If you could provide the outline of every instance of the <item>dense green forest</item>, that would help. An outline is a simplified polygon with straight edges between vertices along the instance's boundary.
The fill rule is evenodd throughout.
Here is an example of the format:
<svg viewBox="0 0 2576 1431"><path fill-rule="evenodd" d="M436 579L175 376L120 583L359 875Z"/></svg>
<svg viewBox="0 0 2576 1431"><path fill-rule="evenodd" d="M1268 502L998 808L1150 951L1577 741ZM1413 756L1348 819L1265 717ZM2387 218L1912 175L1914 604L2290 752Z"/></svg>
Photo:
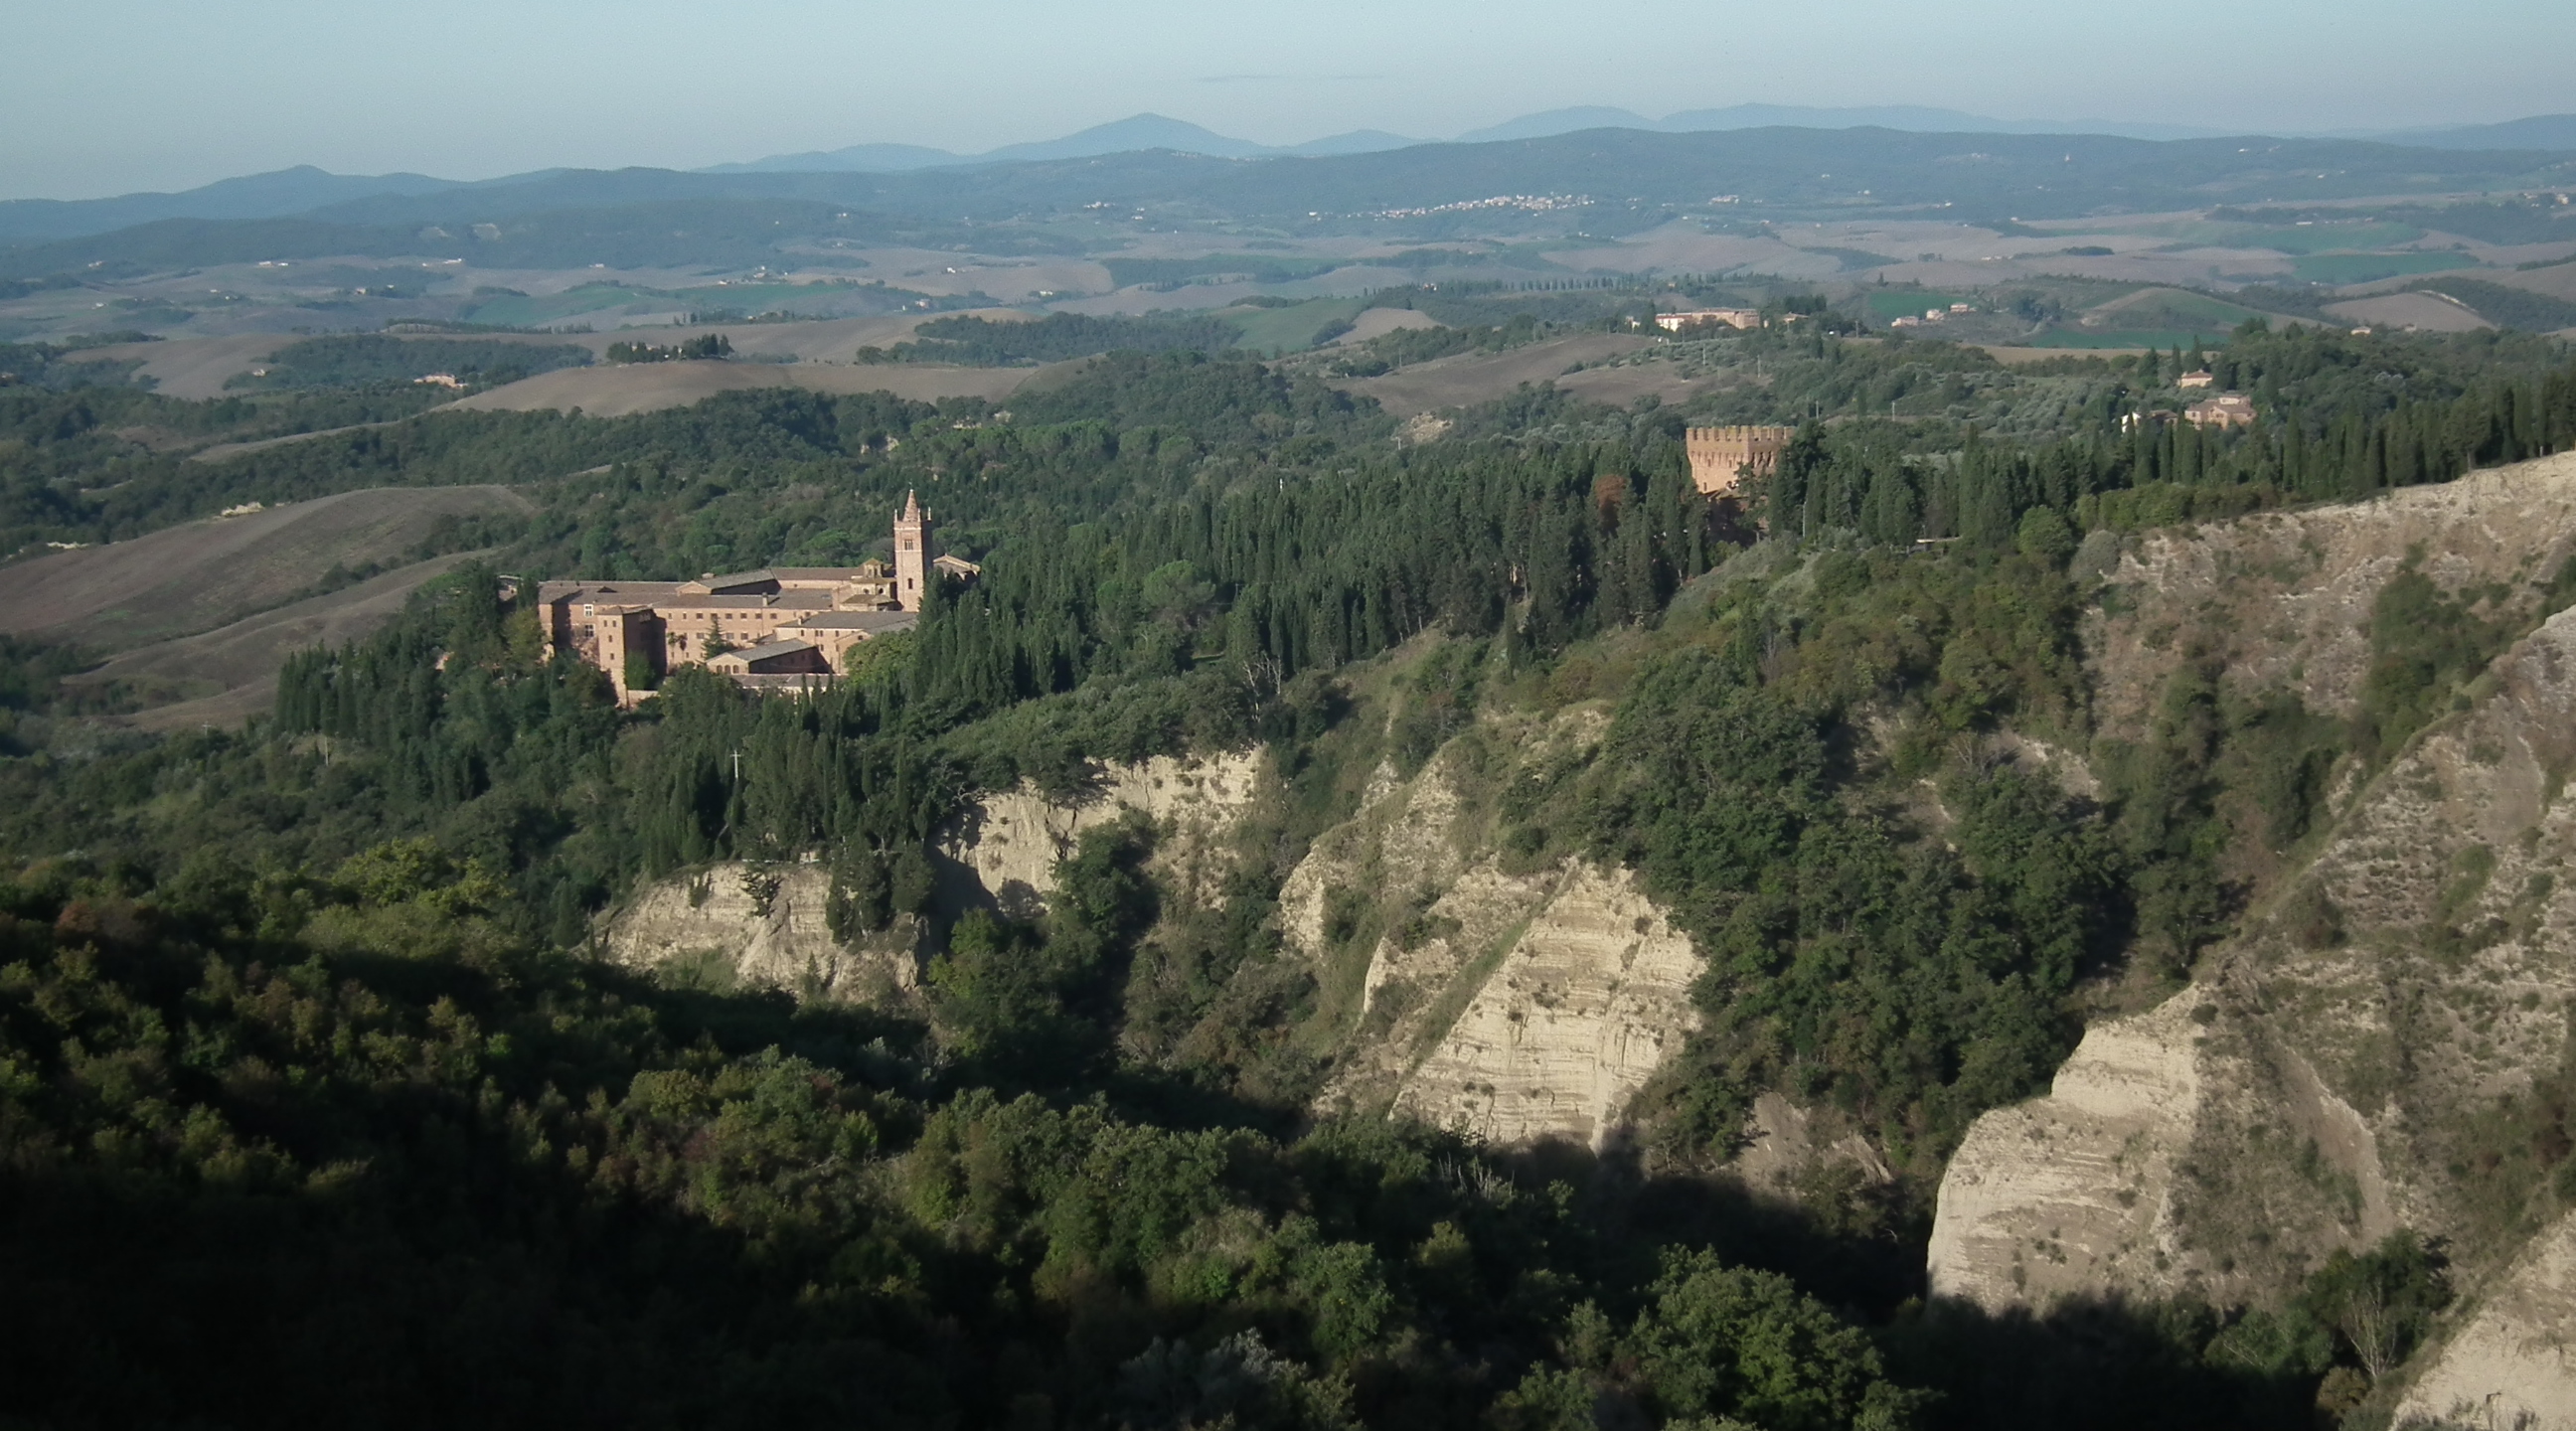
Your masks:
<svg viewBox="0 0 2576 1431"><path fill-rule="evenodd" d="M189 406L120 387L0 391L11 531L131 533L222 503L395 483L513 481L540 505L533 522L455 535L502 552L431 588L373 638L292 660L273 716L244 729L147 738L93 725L81 654L14 642L0 657L0 1252L26 1372L0 1389L0 1413L39 1426L532 1423L1219 1426L2302 1426L2362 1373L2350 1308L2392 1309L2406 1338L2445 1296L2438 1256L2406 1238L2329 1266L2287 1307L2078 1306L2042 1322L1920 1304L1921 1247L1939 1166L1976 1113L2043 1088L2092 1007L2169 987L2239 911L2213 852L2251 828L2284 845L2310 828L2322 758L2382 759L2474 672L2405 590L2373 632L2387 671L2353 730L2292 708L2239 710L2186 668L2143 746L2093 746L2106 789L2089 803L1977 757L1974 736L2000 727L2093 745L2075 633L2120 528L2371 492L2567 446L2576 392L2558 345L2492 336L2396 341L2248 328L2208 358L2264 404L2265 421L2228 435L2122 416L2171 402L2182 354L2013 375L1947 344L1848 344L1797 329L1715 340L1709 363L1763 362L1763 389L1620 413L1537 390L1466 416L1450 441L1398 447L1390 418L1304 374L1220 353L1113 353L1011 410L760 390L630 419L448 413L181 469L116 435L130 425L277 421L271 398ZM1639 1144L1616 1157L1485 1148L1399 1120L1314 1117L1316 975L1281 950L1276 907L1288 870L1385 763L1408 774L1437 754L1477 771L1511 858L1629 865L1707 957L1702 1028L1638 1104ZM766 701L686 670L629 713L587 667L545 660L532 615L496 571L636 578L860 556L917 488L985 577L936 594L919 630L819 697ZM1135 822L1086 835L1047 914L1027 922L939 905L936 833L974 794L1020 783L1071 795L1106 762L1258 745L1274 783L1215 908L1182 909L1147 871L1156 831ZM835 928L854 941L925 929L936 954L918 1005L874 1010L613 969L592 957L594 919L640 880L721 859L792 860L828 861ZM1883 1149L1898 1178L1758 1204L1714 1177L1765 1090L1832 1107ZM1738 502L1705 502L1688 479L1681 428L1754 405L1803 429L1777 477ZM1482 714L1606 708L1598 752L1538 769L1479 745ZM1908 812L1927 780L1957 823L1927 841Z"/></svg>

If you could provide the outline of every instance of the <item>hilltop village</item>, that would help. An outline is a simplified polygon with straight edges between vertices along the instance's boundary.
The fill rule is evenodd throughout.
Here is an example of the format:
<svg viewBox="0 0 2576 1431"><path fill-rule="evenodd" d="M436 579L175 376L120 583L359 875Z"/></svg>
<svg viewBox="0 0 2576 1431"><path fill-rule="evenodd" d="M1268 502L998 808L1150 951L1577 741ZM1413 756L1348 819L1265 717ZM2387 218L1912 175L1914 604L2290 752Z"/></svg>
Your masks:
<svg viewBox="0 0 2576 1431"><path fill-rule="evenodd" d="M638 703L674 669L700 664L753 690L776 692L814 689L844 670L852 647L914 628L931 583L941 577L972 582L982 571L977 564L937 551L934 515L910 493L894 518L894 563L872 559L850 567L778 567L678 582L557 580L540 583L539 604L550 653L571 655L608 675L623 706Z"/></svg>

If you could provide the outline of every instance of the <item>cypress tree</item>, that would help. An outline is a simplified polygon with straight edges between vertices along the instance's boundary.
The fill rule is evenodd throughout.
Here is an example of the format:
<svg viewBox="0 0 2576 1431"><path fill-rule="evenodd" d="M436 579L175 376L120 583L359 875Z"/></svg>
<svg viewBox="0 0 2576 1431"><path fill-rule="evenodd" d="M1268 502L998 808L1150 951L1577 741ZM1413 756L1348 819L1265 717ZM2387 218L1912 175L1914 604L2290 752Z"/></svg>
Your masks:
<svg viewBox="0 0 2576 1431"><path fill-rule="evenodd" d="M1869 541L1886 546L1908 546L1921 529L1914 489L1901 461L1890 457L1877 464L1863 510L1862 531Z"/></svg>
<svg viewBox="0 0 2576 1431"><path fill-rule="evenodd" d="M1980 548L2001 549L2011 545L2015 534L2017 517L2007 479L1980 447L1972 447L1962 454L1959 477L1961 537Z"/></svg>

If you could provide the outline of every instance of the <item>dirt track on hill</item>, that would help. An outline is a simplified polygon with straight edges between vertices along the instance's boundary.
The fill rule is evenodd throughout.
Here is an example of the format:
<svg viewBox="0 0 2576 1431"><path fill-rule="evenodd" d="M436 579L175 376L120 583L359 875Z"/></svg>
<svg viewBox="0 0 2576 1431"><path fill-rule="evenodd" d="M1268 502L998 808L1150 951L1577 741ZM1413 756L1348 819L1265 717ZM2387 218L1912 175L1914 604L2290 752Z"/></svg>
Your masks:
<svg viewBox="0 0 2576 1431"><path fill-rule="evenodd" d="M316 438L372 428L392 426L395 422L389 421L364 423L241 442L218 444L190 454L187 460L193 462L214 462L249 453Z"/></svg>

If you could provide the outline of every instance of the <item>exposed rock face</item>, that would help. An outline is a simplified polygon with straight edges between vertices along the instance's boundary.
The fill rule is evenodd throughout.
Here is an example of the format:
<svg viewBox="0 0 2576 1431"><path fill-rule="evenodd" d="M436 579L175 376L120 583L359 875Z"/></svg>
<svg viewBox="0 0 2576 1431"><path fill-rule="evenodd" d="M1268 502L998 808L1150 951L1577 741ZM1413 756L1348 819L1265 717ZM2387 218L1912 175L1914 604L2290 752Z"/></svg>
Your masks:
<svg viewBox="0 0 2576 1431"><path fill-rule="evenodd" d="M1687 936L1673 929L1661 910L1634 889L1631 875L1577 864L1560 875L1555 893L1519 933L1428 1058L1402 1079L1395 1105L1434 1124L1462 1127L1497 1144L1565 1137L1600 1149L1631 1098L1699 1021L1688 991L1702 964Z"/></svg>
<svg viewBox="0 0 2576 1431"><path fill-rule="evenodd" d="M2127 735L2139 728L2184 651L2176 635L2187 631L2224 669L2224 681L2245 691L2277 686L2298 692L2310 710L2341 716L2352 713L2368 662L2368 625L2378 593L2411 555L2428 577L2447 590L2549 579L2576 546L2576 453L2466 475L2453 483L2402 489L2367 502L2254 515L2237 521L2147 534L2108 576L2124 593L2125 615L2098 620L2089 634L2098 716L2106 731Z"/></svg>
<svg viewBox="0 0 2576 1431"><path fill-rule="evenodd" d="M1499 773L1577 752L1598 741L1607 721L1598 707L1575 707L1547 721L1501 721L1445 747L1409 780L1382 766L1353 819L1320 837L1282 888L1281 919L1287 943L1315 963L1324 987L1319 1023L1348 1030L1320 1105L1393 1108L1503 1144L1567 1139L1599 1148L1616 1132L1629 1101L1698 1022L1688 991L1702 964L1689 942L1623 872L1571 860L1517 869L1493 847L1493 816L1461 786L1492 783Z"/></svg>
<svg viewBox="0 0 2576 1431"><path fill-rule="evenodd" d="M1785 1201L1800 1200L1802 1180L1815 1172L1838 1165L1852 1169L1870 1183L1885 1184L1894 1181L1894 1171L1868 1139L1819 1108L1799 1106L1777 1092L1765 1092L1756 1096L1747 1145L1726 1165L1726 1173L1750 1191Z"/></svg>
<svg viewBox="0 0 2576 1431"><path fill-rule="evenodd" d="M2562 1074L2576 992L2576 894L2565 877L2576 850L2576 807L2561 792L2576 763L2576 610L2555 616L2499 658L2470 689L2468 707L2441 717L2366 785L2348 775L2333 825L2304 869L2285 874L2231 942L2211 954L2192 989L2147 1014L2093 1028L2047 1098L1981 1118L1945 1176L1929 1261L1934 1291L1998 1307L2077 1293L2199 1293L2222 1301L2277 1302L2334 1248L2362 1248L2400 1227L2445 1240L2463 1289L2497 1288L2423 1376L2417 1408L2434 1414L2505 1384L2541 1417L2576 1406L2576 1380L2556 1338L2576 1327L2576 1248L2537 1128L2558 1125L2533 1088ZM2254 519L2243 527L2318 546L2309 577L2248 598L2294 620L2270 647L2240 627L2228 679L2303 685L2313 708L2350 709L2369 650L2356 629L2411 545L2440 584L2505 582L2506 601L2529 600L2576 540L2576 461L2553 459L2341 510ZM2123 648L2151 667L2161 660L2116 622L2102 659L2105 695L2143 709L2153 685L2120 668ZM2217 568L2173 536L2148 569ZM2210 547L2243 552L2253 537L2229 528L2207 534ZM2151 596L2135 619L2165 620L2210 597L2205 591L2160 616Z"/></svg>
<svg viewBox="0 0 2576 1431"><path fill-rule="evenodd" d="M2576 805L2548 801L2557 773L2576 769L2576 610L2555 618L2496 663L2489 697L2431 729L2369 786L2311 864L2187 992L2149 1014L2091 1029L2049 1098L1981 1118L1946 1173L1929 1261L1935 1291L1997 1306L2074 1292L2201 1293L2265 1301L2283 1294L2334 1247L2364 1247L2400 1226L2449 1240L2464 1269L2494 1268L2516 1250L2527 1206L2548 1206L2511 1119L2536 1074L2557 1069L2576 992L2576 895L2557 876L2576 849Z"/></svg>
<svg viewBox="0 0 2576 1431"><path fill-rule="evenodd" d="M2473 1317L2421 1372L2396 1414L2397 1425L2426 1420L2467 1426L2524 1428L2528 1431L2568 1431L2576 1426L2576 1338L2576 1213L2554 1224L2499 1283L2486 1293Z"/></svg>
<svg viewBox="0 0 2576 1431"><path fill-rule="evenodd" d="M690 966L692 974L718 983L783 988L804 996L887 1002L912 998L924 963L919 921L900 917L893 928L845 947L832 938L825 917L830 874L820 862L760 868L733 862L683 874L643 889L609 921L605 933L612 959L636 967ZM1095 797L1078 806L1057 805L1027 789L991 798L970 810L949 833L941 848L974 882L973 894L1019 914L1034 914L1053 883L1055 864L1087 830L1139 809L1165 827L1154 858L1157 877L1183 897L1205 899L1223 872L1224 840L1250 804L1262 767L1258 751L1187 762L1165 757L1108 770Z"/></svg>
<svg viewBox="0 0 2576 1431"><path fill-rule="evenodd" d="M1991 1310L2114 1285L2169 1291L2174 1283L2173 1166L2188 1142L2202 1091L2193 1017L2207 999L2189 990L2144 1016L2094 1025L2054 1080L2050 1096L1981 1117L1953 1156L1941 1187L1928 1256L1932 1295L1969 1300Z"/></svg>
<svg viewBox="0 0 2576 1431"><path fill-rule="evenodd" d="M918 963L910 948L916 931L904 920L889 934L846 949L832 937L823 915L830 882L825 866L814 862L772 867L725 862L646 887L608 922L605 937L612 960L638 969L697 964L694 972L716 984L782 988L806 997L837 997L875 1001L909 992L917 983Z"/></svg>
<svg viewBox="0 0 2576 1431"><path fill-rule="evenodd" d="M1223 874L1224 840L1251 805L1263 768L1262 753L1256 749L1191 760L1159 756L1139 764L1109 767L1096 790L1080 803L1056 803L1029 786L980 801L944 835L941 851L971 876L980 895L1018 917L1033 914L1053 885L1056 862L1073 851L1085 831L1116 822L1133 809L1165 827L1156 851L1156 873L1178 897L1204 903Z"/></svg>

